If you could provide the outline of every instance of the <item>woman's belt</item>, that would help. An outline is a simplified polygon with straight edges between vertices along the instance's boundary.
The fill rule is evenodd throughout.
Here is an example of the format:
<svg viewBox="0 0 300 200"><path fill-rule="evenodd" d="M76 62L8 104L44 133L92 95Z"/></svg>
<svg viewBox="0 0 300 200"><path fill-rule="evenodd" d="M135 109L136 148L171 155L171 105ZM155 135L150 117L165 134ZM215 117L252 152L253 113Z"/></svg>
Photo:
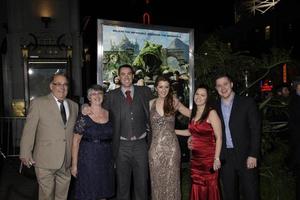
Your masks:
<svg viewBox="0 0 300 200"><path fill-rule="evenodd" d="M112 141L112 139L106 139L92 138L84 138L83 136L82 141L96 143L101 143L110 144Z"/></svg>

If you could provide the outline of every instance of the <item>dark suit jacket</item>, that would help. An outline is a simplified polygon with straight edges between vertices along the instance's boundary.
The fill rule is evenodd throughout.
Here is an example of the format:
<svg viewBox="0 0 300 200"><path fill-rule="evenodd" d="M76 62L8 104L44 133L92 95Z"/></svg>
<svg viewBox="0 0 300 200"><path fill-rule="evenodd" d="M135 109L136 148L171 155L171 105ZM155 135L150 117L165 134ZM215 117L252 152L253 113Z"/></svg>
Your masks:
<svg viewBox="0 0 300 200"><path fill-rule="evenodd" d="M246 160L249 155L258 159L260 152L260 146L261 124L260 116L255 102L252 98L241 96L235 94L234 98L230 117L229 122L229 126L235 151L237 154L238 161L241 166L245 165ZM225 128L224 121L221 108L221 100L218 100L217 105L217 111L219 115L222 122L222 133L223 141L221 153L221 160L226 160L226 141Z"/></svg>
<svg viewBox="0 0 300 200"><path fill-rule="evenodd" d="M300 96L294 94L291 99L290 103L289 104L289 122L290 140L290 144L291 162L292 166L290 167L294 167L294 165L300 165L300 147L299 143L300 139Z"/></svg>
<svg viewBox="0 0 300 200"><path fill-rule="evenodd" d="M105 96L105 100L103 104L104 108L106 108L110 113L110 119L112 120L113 124L113 154L114 158L116 158L118 154L120 139L121 129L120 131L121 123L121 107L124 96L122 92L121 87L111 91ZM153 97L153 95L149 87L143 86L134 86L134 98L140 98L140 99L143 104L143 110L141 110L141 112L145 112L148 120L145 123L149 125L149 102ZM148 136L149 140L151 137L149 134Z"/></svg>

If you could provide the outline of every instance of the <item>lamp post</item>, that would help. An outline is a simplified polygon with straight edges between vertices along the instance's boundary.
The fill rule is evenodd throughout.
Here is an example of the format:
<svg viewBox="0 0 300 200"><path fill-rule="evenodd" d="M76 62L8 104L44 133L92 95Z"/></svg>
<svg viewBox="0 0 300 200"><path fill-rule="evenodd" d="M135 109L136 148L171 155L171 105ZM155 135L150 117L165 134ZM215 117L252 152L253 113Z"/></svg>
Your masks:
<svg viewBox="0 0 300 200"><path fill-rule="evenodd" d="M244 77L246 91L245 94L246 96L250 95L248 93L249 82L248 77L249 79L249 72L246 68L243 73Z"/></svg>
<svg viewBox="0 0 300 200"><path fill-rule="evenodd" d="M24 94L25 110L25 116L26 116L29 104L29 89L28 72L28 64L29 50L27 46L25 45L24 44L21 48L22 55L23 59L23 64L24 86Z"/></svg>

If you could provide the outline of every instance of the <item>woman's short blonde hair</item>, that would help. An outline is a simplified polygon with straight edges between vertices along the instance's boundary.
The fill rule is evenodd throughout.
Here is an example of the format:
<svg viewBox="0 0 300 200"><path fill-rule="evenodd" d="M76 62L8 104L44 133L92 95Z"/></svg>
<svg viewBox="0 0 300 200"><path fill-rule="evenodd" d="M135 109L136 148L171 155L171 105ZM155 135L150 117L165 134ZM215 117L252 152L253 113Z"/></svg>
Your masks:
<svg viewBox="0 0 300 200"><path fill-rule="evenodd" d="M92 92L96 91L97 93L99 91L103 93L104 95L104 91L105 92L103 87L100 85L94 84L96 85L92 85L87 91L87 97L89 101L92 93Z"/></svg>

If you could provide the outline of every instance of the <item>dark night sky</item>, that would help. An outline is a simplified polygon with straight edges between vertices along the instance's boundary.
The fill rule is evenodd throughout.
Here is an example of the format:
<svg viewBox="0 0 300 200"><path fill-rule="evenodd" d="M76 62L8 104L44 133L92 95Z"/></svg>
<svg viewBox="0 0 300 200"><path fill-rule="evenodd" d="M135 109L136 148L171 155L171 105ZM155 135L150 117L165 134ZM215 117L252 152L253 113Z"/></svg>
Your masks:
<svg viewBox="0 0 300 200"><path fill-rule="evenodd" d="M204 32L210 32L219 27L225 27L233 23L234 15L233 0L183 0L179 1L163 0L150 0L150 4L147 6L143 0L110 0L106 1L88 0L80 0L81 12L81 16L92 16L93 18L97 18L130 22L135 22L142 23L142 16L145 11L149 11L151 14L151 24L156 25L161 25L183 27L199 29ZM99 6L95 5L99 3Z"/></svg>

